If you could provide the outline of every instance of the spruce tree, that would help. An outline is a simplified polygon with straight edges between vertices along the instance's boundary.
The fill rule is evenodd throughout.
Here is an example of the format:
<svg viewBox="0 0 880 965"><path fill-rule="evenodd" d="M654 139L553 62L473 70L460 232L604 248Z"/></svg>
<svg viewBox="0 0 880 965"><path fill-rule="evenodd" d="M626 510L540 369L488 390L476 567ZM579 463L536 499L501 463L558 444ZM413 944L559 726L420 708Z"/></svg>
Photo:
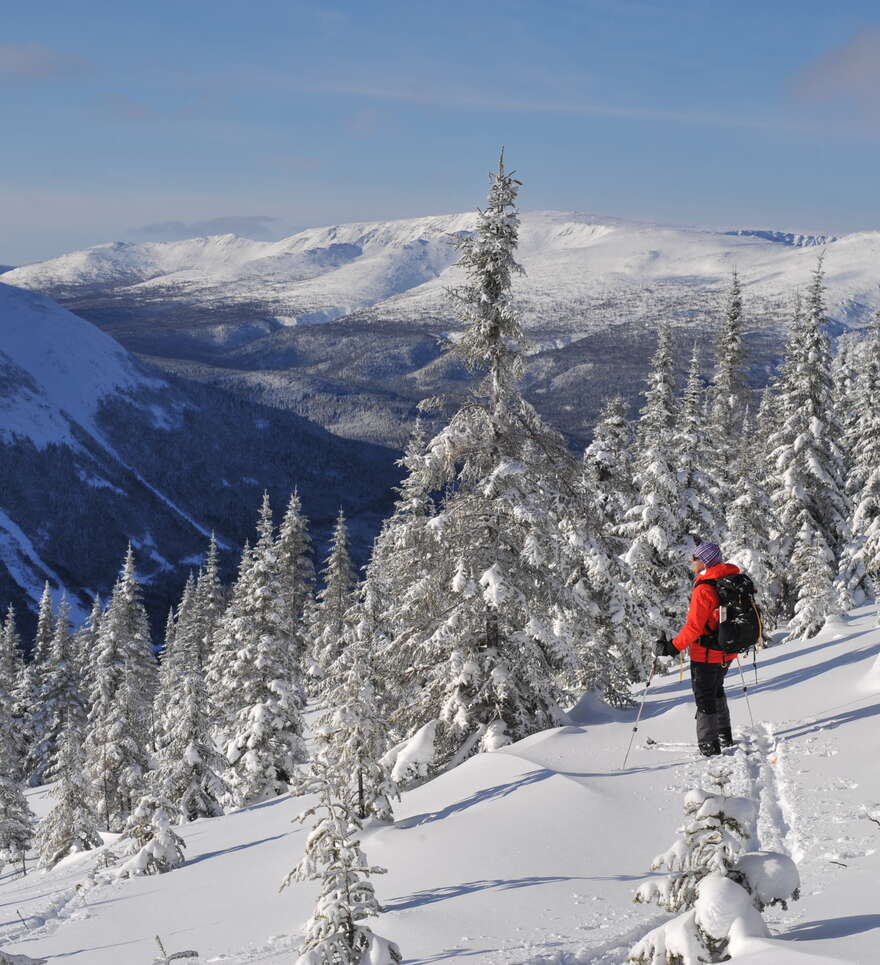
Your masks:
<svg viewBox="0 0 880 965"><path fill-rule="evenodd" d="M164 800L151 794L142 796L127 822L125 836L132 857L121 866L117 873L120 878L165 873L183 864L185 843L172 827L173 808Z"/></svg>
<svg viewBox="0 0 880 965"><path fill-rule="evenodd" d="M738 430L742 419L745 384L743 337L743 307L742 292L738 274L734 268L728 293L724 322L716 346L716 366L709 399L708 438L710 443L705 452L705 461L716 487L716 504L725 507L734 496L735 464L738 452Z"/></svg>
<svg viewBox="0 0 880 965"><path fill-rule="evenodd" d="M794 606L794 615L789 624L788 639L797 640L809 639L821 631L830 615L836 610L836 599L834 583L834 573L820 543L820 537L805 525L798 537L790 564L797 581L798 596Z"/></svg>
<svg viewBox="0 0 880 965"><path fill-rule="evenodd" d="M75 663L81 686L81 694L88 708L90 702L92 690L94 685L94 661L103 609L100 597L96 594L93 599L93 604L89 615L74 636L74 645Z"/></svg>
<svg viewBox="0 0 880 965"><path fill-rule="evenodd" d="M200 667L206 668L213 650L225 604L225 591L220 578L219 563L219 553L216 538L212 532L204 568L200 571L196 584L195 601L199 619L199 641L198 656Z"/></svg>
<svg viewBox="0 0 880 965"><path fill-rule="evenodd" d="M14 608L10 603L0 633L0 693L8 695L11 726L9 731L4 738L11 742L11 759L17 761L20 766L24 766L27 749L26 736L27 702L22 700L20 689L24 673L24 664L20 638L16 625L16 616ZM17 773L13 776L21 778L24 773Z"/></svg>
<svg viewBox="0 0 880 965"><path fill-rule="evenodd" d="M133 551L129 546L122 569L113 590L107 610L102 618L95 652L92 697L85 740L86 768L98 801L98 814L108 830L121 830L144 785L145 775L150 766L150 746L152 729L152 701L156 690L157 668L150 638L147 618L136 577Z"/></svg>
<svg viewBox="0 0 880 965"><path fill-rule="evenodd" d="M265 495L258 525L259 539L239 580L231 603L224 618L222 636L231 642L222 691L229 701L224 747L230 767L226 776L236 806L245 806L287 791L295 766L306 759L302 730L303 691L285 634L285 616L279 582L271 509ZM226 652L226 645L221 642L220 653Z"/></svg>
<svg viewBox="0 0 880 965"><path fill-rule="evenodd" d="M308 530L308 522L302 513L302 507L298 492L294 489L278 533L276 551L279 587L282 597L285 632L291 652L291 658L299 676L306 666L306 653L308 646L308 635L305 619L305 612L314 592L315 575L311 540Z"/></svg>
<svg viewBox="0 0 880 965"><path fill-rule="evenodd" d="M298 866L282 881L282 889L292 882L313 881L319 882L320 892L313 912L305 927L304 941L296 965L360 965L365 962L375 965L393 965L403 959L397 946L376 935L362 921L382 912L370 879L372 875L384 873L385 869L369 865L358 841L361 824L349 805L339 798L330 773L319 764L312 764L312 783L318 796L318 804L298 816L302 824L317 814L318 818L307 838L304 855Z"/></svg>
<svg viewBox="0 0 880 965"><path fill-rule="evenodd" d="M681 504L679 512L683 533L691 540L686 546L689 551L700 541L711 539L717 543L723 540L723 519L719 512L720 483L713 475L713 460L709 454L721 444L714 436L716 426L706 427L704 393L700 371L699 349L695 343L676 428L672 438L673 459L678 475ZM723 471L728 474L733 461L725 447L732 444L731 439L724 443L725 449Z"/></svg>
<svg viewBox="0 0 880 965"><path fill-rule="evenodd" d="M30 759L31 784L35 785L54 780L58 777L63 733L71 727L80 735L85 724L86 710L75 659L74 644L70 621L70 610L67 598L64 594L61 600L50 651L45 661L39 698L39 728L42 738L31 750Z"/></svg>
<svg viewBox="0 0 880 965"><path fill-rule="evenodd" d="M466 284L451 293L466 328L452 350L469 369L483 376L477 388L415 460L410 487L415 493L442 493L441 503L423 530L430 541L410 582L399 587L391 650L399 647L410 656L407 693L413 696L395 713L399 726L415 740L430 727L435 737L432 770L450 766L479 751L492 750L560 721L558 679L573 667L584 625L576 553L564 547L559 533L571 507L561 493L577 475L577 468L561 438L546 427L520 394L517 382L522 371L522 335L512 301L511 282L520 269L515 260L519 221L515 206L519 182L505 171L502 159L474 234L459 241Z"/></svg>
<svg viewBox="0 0 880 965"><path fill-rule="evenodd" d="M48 871L69 854L99 847L103 844L97 828L97 819L90 802L90 788L84 772L84 759L81 745L82 733L79 725L71 720L65 727L61 737L57 781L50 792L57 802L40 824L36 836L35 844L40 856L40 866Z"/></svg>
<svg viewBox="0 0 880 965"><path fill-rule="evenodd" d="M0 869L6 861L12 863L25 872L25 856L30 847L33 834L33 817L26 800L20 776L23 770L23 762L18 756L18 748L11 693L0 688Z"/></svg>
<svg viewBox="0 0 880 965"><path fill-rule="evenodd" d="M770 482L771 498L781 529L780 552L783 558L792 558L796 540L802 540L804 531L815 537L817 550L834 570L848 540L848 506L844 490L842 454L838 445L842 430L836 420L834 388L831 377L830 342L822 327L825 323L823 270L820 258L810 288L805 313L794 321L779 387L780 427L770 441L772 466ZM806 573L793 567L786 582L786 601L789 608L801 594Z"/></svg>
<svg viewBox="0 0 880 965"><path fill-rule="evenodd" d="M323 586L317 595L317 604L312 613L313 623L310 629L313 657L311 672L318 680L318 690L324 696L334 684L333 677L335 665L343 650L345 613L353 601L353 594L357 579L348 548L348 532L345 517L340 508L327 557L321 573Z"/></svg>
<svg viewBox="0 0 880 965"><path fill-rule="evenodd" d="M46 719L41 702L44 678L50 655L55 629L55 620L49 582L46 580L39 605L36 631L29 661L24 671L22 690L22 704L26 707L25 728L25 739L28 749L28 755L25 765L29 786L37 786L42 782L46 761L40 750L43 746Z"/></svg>
<svg viewBox="0 0 880 965"><path fill-rule="evenodd" d="M651 362L645 401L637 428L640 450L637 467L638 489L637 502L627 513L620 531L629 543L625 558L630 570L628 588L642 616L633 629L646 663L653 659L653 643L659 632L668 632L681 622L689 593L690 583L687 567L688 549L694 534L686 533L681 513L682 491L671 442L674 419L674 385L671 337L668 324L659 329L657 348Z"/></svg>
<svg viewBox="0 0 880 965"><path fill-rule="evenodd" d="M596 507L611 526L619 526L627 511L635 504L636 496L632 430L627 417L627 404L621 396L615 396L607 401L600 414L590 443L585 450L583 458L585 476L589 477L601 503Z"/></svg>
<svg viewBox="0 0 880 965"><path fill-rule="evenodd" d="M869 575L880 573L880 311L873 321L860 362L859 373L851 390L847 436L847 445L851 458L846 484L846 491L852 507L851 524L851 540L841 556L837 579L838 603L841 609L848 610L875 596Z"/></svg>
<svg viewBox="0 0 880 965"><path fill-rule="evenodd" d="M32 653L32 660L37 667L41 668L50 655L55 629L55 621L49 581L45 581L39 606L37 624Z"/></svg>

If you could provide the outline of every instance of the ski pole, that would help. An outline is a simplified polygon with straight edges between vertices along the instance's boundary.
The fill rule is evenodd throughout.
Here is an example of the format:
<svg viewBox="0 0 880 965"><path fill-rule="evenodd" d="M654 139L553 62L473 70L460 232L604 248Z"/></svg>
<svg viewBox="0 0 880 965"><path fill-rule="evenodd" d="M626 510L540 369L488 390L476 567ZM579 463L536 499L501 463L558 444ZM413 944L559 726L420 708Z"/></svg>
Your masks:
<svg viewBox="0 0 880 965"><path fill-rule="evenodd" d="M755 724L748 695L748 690L742 665L739 655L737 655L737 663L741 674L743 689L743 693L745 697L748 711L752 727L756 725Z"/></svg>
<svg viewBox="0 0 880 965"><path fill-rule="evenodd" d="M649 676L641 695L636 721L632 729L632 733L623 763L621 770L625 770L628 759L638 727L644 707L645 697L654 677L657 659L655 654L652 658L652 664Z"/></svg>

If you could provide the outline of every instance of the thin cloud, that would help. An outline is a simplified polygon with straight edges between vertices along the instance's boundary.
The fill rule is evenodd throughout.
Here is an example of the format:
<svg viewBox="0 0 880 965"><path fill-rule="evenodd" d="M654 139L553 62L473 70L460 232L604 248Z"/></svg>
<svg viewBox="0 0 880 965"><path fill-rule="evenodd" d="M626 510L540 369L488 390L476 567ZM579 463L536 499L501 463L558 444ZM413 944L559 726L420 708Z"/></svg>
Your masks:
<svg viewBox="0 0 880 965"><path fill-rule="evenodd" d="M258 215L232 216L218 217L201 221L187 222L172 220L147 224L134 229L134 233L160 240L179 240L223 234L233 234L256 240L272 240L276 233L270 229L280 219L270 216Z"/></svg>
<svg viewBox="0 0 880 965"><path fill-rule="evenodd" d="M876 120L880 115L880 26L872 25L863 28L845 44L834 49L804 66L794 78L793 89L796 97L802 104L819 105L831 103L846 103Z"/></svg>
<svg viewBox="0 0 880 965"><path fill-rule="evenodd" d="M157 120L160 116L159 112L147 105L125 94L116 92L103 95L97 102L97 107L100 114L108 120L127 123L140 123Z"/></svg>
<svg viewBox="0 0 880 965"><path fill-rule="evenodd" d="M88 65L87 61L77 55L59 52L38 44L14 45L0 45L0 74L15 78L35 80L64 76L85 69Z"/></svg>

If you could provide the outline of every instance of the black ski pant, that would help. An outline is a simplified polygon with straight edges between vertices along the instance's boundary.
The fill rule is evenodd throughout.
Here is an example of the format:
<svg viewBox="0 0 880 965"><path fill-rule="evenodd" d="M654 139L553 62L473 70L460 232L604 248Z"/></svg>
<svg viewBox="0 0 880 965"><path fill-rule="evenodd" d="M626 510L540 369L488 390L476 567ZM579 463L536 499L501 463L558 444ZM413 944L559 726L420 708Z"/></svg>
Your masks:
<svg viewBox="0 0 880 965"><path fill-rule="evenodd" d="M721 737L730 742L731 728L729 711L723 683L730 664L712 663L691 661L691 679L696 704L697 738L698 744L715 745Z"/></svg>

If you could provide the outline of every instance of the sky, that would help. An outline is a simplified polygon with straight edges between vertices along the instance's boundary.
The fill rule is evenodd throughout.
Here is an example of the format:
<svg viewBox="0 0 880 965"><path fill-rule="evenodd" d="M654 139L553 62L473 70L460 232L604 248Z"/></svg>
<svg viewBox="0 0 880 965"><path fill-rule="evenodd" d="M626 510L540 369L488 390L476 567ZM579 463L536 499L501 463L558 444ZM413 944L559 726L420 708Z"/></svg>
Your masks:
<svg viewBox="0 0 880 965"><path fill-rule="evenodd" d="M39 4L7 4L0 24L0 264L19 265L112 240L168 240L230 231L253 238L278 238L308 226L472 210L481 202L501 144L522 181L521 206L526 210L557 209L676 224L834 232L880 229L880 14L875 1L765 0L724 4L693 0L433 0L369 0L329 4L291 0L151 0L147 5L105 0L44 0Z"/></svg>

